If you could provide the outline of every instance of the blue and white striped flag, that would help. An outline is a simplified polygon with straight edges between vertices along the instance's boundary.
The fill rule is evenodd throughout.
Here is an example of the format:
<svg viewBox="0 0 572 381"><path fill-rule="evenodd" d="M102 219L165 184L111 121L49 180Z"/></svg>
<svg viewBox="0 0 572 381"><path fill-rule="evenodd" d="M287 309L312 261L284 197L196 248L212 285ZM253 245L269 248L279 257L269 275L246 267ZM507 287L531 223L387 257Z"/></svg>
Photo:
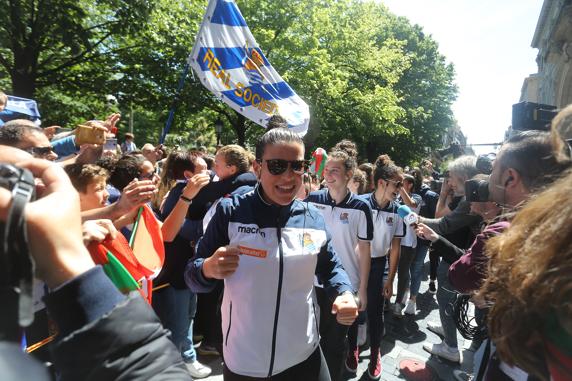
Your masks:
<svg viewBox="0 0 572 381"><path fill-rule="evenodd" d="M204 86L232 108L254 122L265 127L269 118L274 114L279 114L287 120L291 130L303 136L307 132L309 121L309 109L307 105L280 76L268 61L257 44L236 4L233 0L210 0L194 46L189 58L192 67Z"/></svg>

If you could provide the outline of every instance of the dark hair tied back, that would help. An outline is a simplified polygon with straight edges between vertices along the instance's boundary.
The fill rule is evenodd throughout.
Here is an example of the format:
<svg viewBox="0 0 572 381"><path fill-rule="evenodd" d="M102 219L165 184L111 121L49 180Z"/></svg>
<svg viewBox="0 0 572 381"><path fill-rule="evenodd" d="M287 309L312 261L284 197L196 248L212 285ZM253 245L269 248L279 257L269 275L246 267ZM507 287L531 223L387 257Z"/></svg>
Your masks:
<svg viewBox="0 0 572 381"><path fill-rule="evenodd" d="M377 187L378 181L381 179L385 180L389 180L402 172L401 168L396 165L387 154L381 154L375 162L374 177L375 186Z"/></svg>
<svg viewBox="0 0 572 381"><path fill-rule="evenodd" d="M346 153L347 153L347 155L355 160L357 160L358 155L358 151L357 146L354 142L347 139L344 139L339 142L332 148L332 152L335 151L342 151Z"/></svg>
<svg viewBox="0 0 572 381"><path fill-rule="evenodd" d="M255 155L257 160L261 160L264 154L265 149L267 145L272 145L282 143L297 143L304 147L303 141L301 137L287 128L278 127L270 130L261 136L256 146Z"/></svg>

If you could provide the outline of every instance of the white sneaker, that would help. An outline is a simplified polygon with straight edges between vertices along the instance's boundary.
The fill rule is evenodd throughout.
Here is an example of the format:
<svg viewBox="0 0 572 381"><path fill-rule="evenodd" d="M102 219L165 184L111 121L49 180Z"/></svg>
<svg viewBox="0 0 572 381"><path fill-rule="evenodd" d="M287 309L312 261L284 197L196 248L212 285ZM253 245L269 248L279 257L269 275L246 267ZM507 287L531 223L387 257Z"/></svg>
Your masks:
<svg viewBox="0 0 572 381"><path fill-rule="evenodd" d="M433 322L429 322L431 321L427 322L427 329L432 332L436 334L441 337L445 337L443 328L440 324Z"/></svg>
<svg viewBox="0 0 572 381"><path fill-rule="evenodd" d="M461 362L461 358L459 350L457 348L453 348L442 342L443 343L435 344L427 343L423 344L423 349L432 354L448 360L452 362L459 363Z"/></svg>
<svg viewBox="0 0 572 381"><path fill-rule="evenodd" d="M405 305L406 304L408 300L410 295L410 291L408 290L407 289L403 296L402 300L399 302L403 305Z"/></svg>
<svg viewBox="0 0 572 381"><path fill-rule="evenodd" d="M394 303L391 310L392 310L393 315L397 317L402 317L403 315L402 311L403 307L402 307L401 303Z"/></svg>
<svg viewBox="0 0 572 381"><path fill-rule="evenodd" d="M405 308L403 312L408 315L416 315L416 302L413 300L408 300Z"/></svg>
<svg viewBox="0 0 572 381"><path fill-rule="evenodd" d="M186 363L186 366L188 370L192 377L197 378L203 378L207 377L212 373L212 369L209 367L202 364L197 360L193 361L195 362L190 362Z"/></svg>

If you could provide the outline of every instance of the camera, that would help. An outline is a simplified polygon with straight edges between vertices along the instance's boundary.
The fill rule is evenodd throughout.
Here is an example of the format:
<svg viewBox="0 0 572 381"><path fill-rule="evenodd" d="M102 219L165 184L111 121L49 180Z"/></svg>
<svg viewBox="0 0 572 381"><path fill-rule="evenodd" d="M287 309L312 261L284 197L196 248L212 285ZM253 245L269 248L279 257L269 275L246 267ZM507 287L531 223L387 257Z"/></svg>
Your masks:
<svg viewBox="0 0 572 381"><path fill-rule="evenodd" d="M472 179L465 181L465 194L467 202L485 202L489 201L489 182L485 180Z"/></svg>
<svg viewBox="0 0 572 381"><path fill-rule="evenodd" d="M442 178L438 180L431 180L430 185L430 190L438 194L441 190L443 182Z"/></svg>
<svg viewBox="0 0 572 381"><path fill-rule="evenodd" d="M26 204L35 198L35 187L34 176L30 171L8 164L0 164L0 186L12 192L12 201L6 214L6 222L0 222L0 233L2 237L2 247L0 251L0 300L4 306L3 312L0 316L0 340L18 341L18 327L28 327L34 319L33 300L33 261L29 253L26 222L24 212Z"/></svg>
<svg viewBox="0 0 572 381"><path fill-rule="evenodd" d="M32 192L29 195L29 200L33 200L35 195L35 187L34 178L32 174L29 170L19 168L13 165L1 163L0 166L0 187L4 188L10 191L14 192L21 188L23 184L26 191Z"/></svg>
<svg viewBox="0 0 572 381"><path fill-rule="evenodd" d="M435 179L431 180L430 185L430 190L438 194L440 193L444 182L448 180L446 179L451 176L449 170L445 170L441 175L441 179Z"/></svg>
<svg viewBox="0 0 572 381"><path fill-rule="evenodd" d="M495 159L496 155L494 154L488 154L484 155L478 155L476 163L476 167L479 173L489 175L492 173L493 163L494 158Z"/></svg>

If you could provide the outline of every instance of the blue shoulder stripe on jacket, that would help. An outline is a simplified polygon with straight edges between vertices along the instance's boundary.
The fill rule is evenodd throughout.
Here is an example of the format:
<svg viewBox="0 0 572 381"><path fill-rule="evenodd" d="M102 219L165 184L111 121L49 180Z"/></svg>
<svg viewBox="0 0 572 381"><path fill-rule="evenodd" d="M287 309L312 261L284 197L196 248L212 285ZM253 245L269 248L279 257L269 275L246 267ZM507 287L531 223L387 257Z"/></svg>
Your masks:
<svg viewBox="0 0 572 381"><path fill-rule="evenodd" d="M236 195L232 197L223 199L219 205L225 215L229 218L228 222L236 222L246 224L257 224L259 228L276 227L277 220L287 227L300 227L316 229L325 229L324 221L315 206L308 203L296 200L291 205L281 207L264 205L256 193L256 189L243 195ZM269 213L260 214L256 212L262 207L269 209Z"/></svg>

